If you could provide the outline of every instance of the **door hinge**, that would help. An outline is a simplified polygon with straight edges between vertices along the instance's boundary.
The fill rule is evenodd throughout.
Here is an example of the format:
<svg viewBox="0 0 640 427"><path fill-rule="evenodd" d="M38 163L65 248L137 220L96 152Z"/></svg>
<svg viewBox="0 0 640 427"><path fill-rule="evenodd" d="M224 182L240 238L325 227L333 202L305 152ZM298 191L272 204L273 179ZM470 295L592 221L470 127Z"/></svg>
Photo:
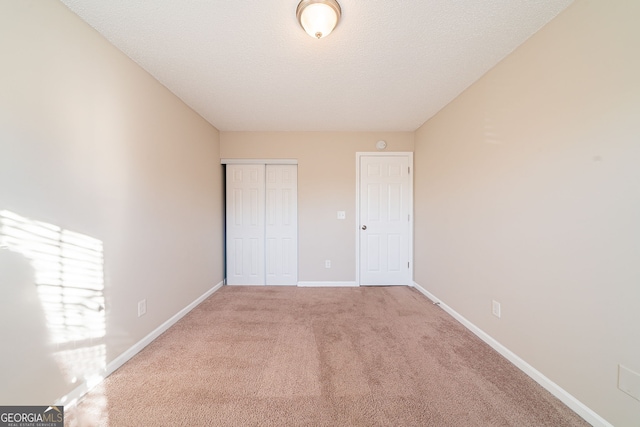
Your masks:
<svg viewBox="0 0 640 427"><path fill-rule="evenodd" d="M408 167L408 174L410 174L410 167Z"/></svg>
<svg viewBox="0 0 640 427"><path fill-rule="evenodd" d="M409 270L410 266L410 262L407 263L407 267Z"/></svg>

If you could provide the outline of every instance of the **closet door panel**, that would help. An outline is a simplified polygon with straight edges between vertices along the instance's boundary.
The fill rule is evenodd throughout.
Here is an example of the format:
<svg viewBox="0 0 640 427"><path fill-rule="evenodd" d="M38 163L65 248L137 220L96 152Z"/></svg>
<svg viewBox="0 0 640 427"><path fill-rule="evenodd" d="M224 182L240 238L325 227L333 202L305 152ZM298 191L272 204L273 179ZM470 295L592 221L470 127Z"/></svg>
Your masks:
<svg viewBox="0 0 640 427"><path fill-rule="evenodd" d="M297 165L266 165L266 172L266 252L266 285L297 285L298 246L297 241Z"/></svg>
<svg viewBox="0 0 640 427"><path fill-rule="evenodd" d="M265 285L265 165L227 165L226 173L227 187L226 219L227 265L227 285Z"/></svg>

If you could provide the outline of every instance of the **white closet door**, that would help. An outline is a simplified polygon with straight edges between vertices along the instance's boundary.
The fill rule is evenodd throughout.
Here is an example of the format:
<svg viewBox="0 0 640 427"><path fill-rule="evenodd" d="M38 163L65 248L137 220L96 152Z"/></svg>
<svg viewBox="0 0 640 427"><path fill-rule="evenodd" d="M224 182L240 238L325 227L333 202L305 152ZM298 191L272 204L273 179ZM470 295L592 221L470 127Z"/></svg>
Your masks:
<svg viewBox="0 0 640 427"><path fill-rule="evenodd" d="M297 165L266 165L266 285L297 285Z"/></svg>
<svg viewBox="0 0 640 427"><path fill-rule="evenodd" d="M227 168L226 233L227 285L297 285L297 165L229 164Z"/></svg>
<svg viewBox="0 0 640 427"><path fill-rule="evenodd" d="M227 284L232 285L265 285L265 165L227 165L226 174L227 185L226 220Z"/></svg>

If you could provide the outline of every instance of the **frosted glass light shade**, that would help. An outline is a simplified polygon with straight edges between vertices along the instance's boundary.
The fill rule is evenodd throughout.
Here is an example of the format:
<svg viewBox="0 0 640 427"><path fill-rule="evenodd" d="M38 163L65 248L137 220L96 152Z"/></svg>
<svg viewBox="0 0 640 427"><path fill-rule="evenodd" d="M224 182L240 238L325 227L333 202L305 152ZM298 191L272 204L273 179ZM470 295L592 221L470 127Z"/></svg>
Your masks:
<svg viewBox="0 0 640 427"><path fill-rule="evenodd" d="M304 30L311 36L319 39L325 37L331 33L337 24L341 14L341 9L336 0L302 0L297 7L297 16L300 23Z"/></svg>

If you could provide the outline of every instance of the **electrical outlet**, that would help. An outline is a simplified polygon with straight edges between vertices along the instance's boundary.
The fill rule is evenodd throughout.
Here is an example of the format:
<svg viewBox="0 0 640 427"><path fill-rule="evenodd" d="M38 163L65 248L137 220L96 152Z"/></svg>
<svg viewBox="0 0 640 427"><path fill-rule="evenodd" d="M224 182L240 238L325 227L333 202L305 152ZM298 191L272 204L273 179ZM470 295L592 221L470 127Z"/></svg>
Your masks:
<svg viewBox="0 0 640 427"><path fill-rule="evenodd" d="M329 269L330 267L331 269L331 260L325 260L325 268Z"/></svg>
<svg viewBox="0 0 640 427"><path fill-rule="evenodd" d="M640 374L637 373L622 365L619 365L618 388L630 396L640 401Z"/></svg>
<svg viewBox="0 0 640 427"><path fill-rule="evenodd" d="M492 302L492 314L497 317L500 318L501 316L501 308L500 303L494 300Z"/></svg>
<svg viewBox="0 0 640 427"><path fill-rule="evenodd" d="M146 314L147 307L146 306L146 299L143 299L138 302L138 317L140 317Z"/></svg>

